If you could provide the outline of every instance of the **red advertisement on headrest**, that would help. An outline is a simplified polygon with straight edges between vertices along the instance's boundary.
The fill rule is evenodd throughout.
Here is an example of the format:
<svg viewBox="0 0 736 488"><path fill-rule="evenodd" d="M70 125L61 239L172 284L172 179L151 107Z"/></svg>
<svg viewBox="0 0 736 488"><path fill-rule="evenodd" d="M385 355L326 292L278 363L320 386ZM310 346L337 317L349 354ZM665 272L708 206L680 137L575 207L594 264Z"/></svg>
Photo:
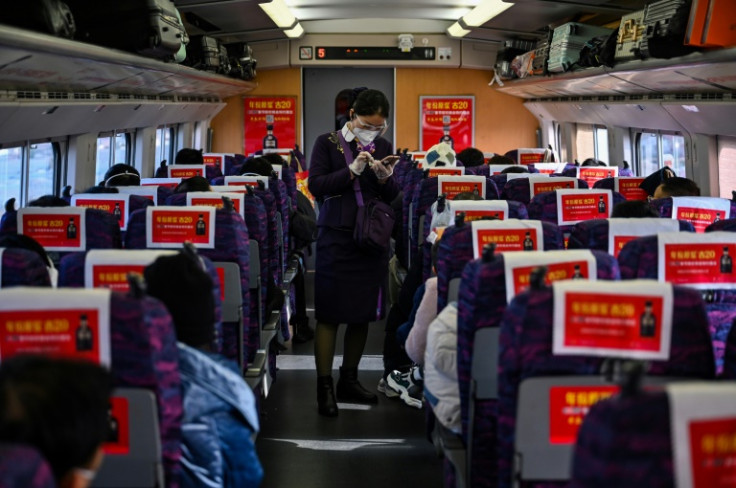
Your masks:
<svg viewBox="0 0 736 488"><path fill-rule="evenodd" d="M481 199L485 199L485 177L481 176L452 176L440 175L438 178L438 196L444 194L448 200L453 200L459 193L472 193L481 197Z"/></svg>
<svg viewBox="0 0 736 488"><path fill-rule="evenodd" d="M244 193L231 193L209 192L187 192L187 206L211 206L217 208L223 208L224 204L223 197L229 198L232 201L234 210L243 216L244 198Z"/></svg>
<svg viewBox="0 0 736 488"><path fill-rule="evenodd" d="M499 220L503 220L506 219L506 213L502 210L466 210L462 212L465 214L464 222L469 222L481 219L487 217L492 217Z"/></svg>
<svg viewBox="0 0 736 488"><path fill-rule="evenodd" d="M574 179L560 178L552 178L536 179L530 178L531 193L530 193L531 197L541 193L562 189L571 189L576 188L576 182Z"/></svg>
<svg viewBox="0 0 736 488"><path fill-rule="evenodd" d="M108 420L109 426L108 433L108 437L105 443L103 443L103 449L106 455L128 455L130 451L129 404L127 399L122 397L110 397L110 407Z"/></svg>
<svg viewBox="0 0 736 488"><path fill-rule="evenodd" d="M261 176L226 176L224 180L225 185L232 186L250 186L255 188L259 188L259 182L262 182L264 188L269 189L269 182L267 177Z"/></svg>
<svg viewBox="0 0 736 488"><path fill-rule="evenodd" d="M72 206L88 208L92 208L104 211L113 215L117 221L121 230L126 230L129 210L129 195L122 194L114 195L86 195L82 194L72 196Z"/></svg>
<svg viewBox="0 0 736 488"><path fill-rule="evenodd" d="M148 207L147 232L147 248L162 247L178 247L172 245L190 242L200 247L214 248L214 238L215 208L211 207Z"/></svg>
<svg viewBox="0 0 736 488"><path fill-rule="evenodd" d="M224 171L224 160L225 156L220 154L203 154L203 161L206 166L210 166L219 168Z"/></svg>
<svg viewBox="0 0 736 488"><path fill-rule="evenodd" d="M205 165L180 165L171 165L167 166L168 176L170 178L189 178L197 176L205 177Z"/></svg>
<svg viewBox="0 0 736 488"><path fill-rule="evenodd" d="M689 422L690 446L692 461L693 488L731 488L736 485L736 418L726 418L715 420L693 420Z"/></svg>
<svg viewBox="0 0 736 488"><path fill-rule="evenodd" d="M22 310L12 310L0 311L0 357L7 358L21 353L71 357L90 360L99 363L101 359L99 345L99 311L93 308L87 309L82 308L71 310L64 309L50 310L35 310L26 308Z"/></svg>
<svg viewBox="0 0 736 488"><path fill-rule="evenodd" d="M61 251L81 251L85 249L86 241L86 227L84 219L84 209L76 208L48 208L36 207L34 208L21 208L18 212L18 233L31 237L48 250Z"/></svg>
<svg viewBox="0 0 736 488"><path fill-rule="evenodd" d="M547 272L545 276L545 283L547 286L556 281L563 280L590 279L590 270L587 261L581 260L579 261L572 261L553 263L545 265L547 268ZM530 282L530 276L533 270L539 266L517 267L513 269L514 294L518 294L528 289Z"/></svg>
<svg viewBox="0 0 736 488"><path fill-rule="evenodd" d="M524 165L539 163L544 161L545 150L527 149L518 149L517 153L518 155L518 163Z"/></svg>
<svg viewBox="0 0 736 488"><path fill-rule="evenodd" d="M575 442L577 434L584 417L594 404L615 394L619 391L619 386L576 386L554 387L550 388L549 395L549 440L551 444L571 444Z"/></svg>
<svg viewBox="0 0 736 488"><path fill-rule="evenodd" d="M636 200L645 201L649 198L647 192L638 186L644 181L644 177L617 177L614 184L614 189L628 200Z"/></svg>
<svg viewBox="0 0 736 488"><path fill-rule="evenodd" d="M736 276L734 272L733 260L736 255L736 244L725 243L686 243L682 244L672 243L664 244L664 280L676 284L736 284Z"/></svg>
<svg viewBox="0 0 736 488"><path fill-rule="evenodd" d="M105 265L100 264L92 266L92 288L108 288L114 291L127 292L130 288L128 280L128 273L136 273L142 275L145 265L124 264L114 265Z"/></svg>
<svg viewBox="0 0 736 488"><path fill-rule="evenodd" d="M225 297L225 269L222 267L216 267L216 271L220 282L220 297L221 301L224 301Z"/></svg>
<svg viewBox="0 0 736 488"><path fill-rule="evenodd" d="M521 229L500 228L496 229L480 229L477 233L477 248L482 250L485 245L491 243L496 244L496 252L521 251L529 251L540 250L541 246L535 229Z"/></svg>
<svg viewBox="0 0 736 488"><path fill-rule="evenodd" d="M714 222L725 219L723 212L713 209L686 207L679 207L677 210L677 214L673 217L679 220L685 220L691 222L696 232L701 233L705 232L705 228Z"/></svg>
<svg viewBox="0 0 736 488"><path fill-rule="evenodd" d="M615 177L618 176L618 167L586 167L578 167L578 178L582 179L587 182L590 188L598 181L605 178Z"/></svg>
<svg viewBox="0 0 736 488"><path fill-rule="evenodd" d="M558 225L572 225L582 221L601 218L606 218L610 216L612 204L612 196L610 191L606 190L562 190L557 192L557 199L558 221Z"/></svg>
<svg viewBox="0 0 736 488"><path fill-rule="evenodd" d="M464 174L464 167L435 167L429 169L428 177L436 177L440 175L460 176Z"/></svg>

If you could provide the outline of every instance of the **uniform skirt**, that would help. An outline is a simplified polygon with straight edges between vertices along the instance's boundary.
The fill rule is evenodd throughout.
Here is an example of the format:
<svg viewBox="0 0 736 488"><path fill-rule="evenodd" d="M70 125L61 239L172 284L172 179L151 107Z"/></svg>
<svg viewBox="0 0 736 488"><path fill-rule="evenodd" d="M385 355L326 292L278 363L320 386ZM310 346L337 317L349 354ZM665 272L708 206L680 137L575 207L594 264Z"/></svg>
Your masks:
<svg viewBox="0 0 736 488"><path fill-rule="evenodd" d="M315 316L318 321L326 323L366 323L380 319L382 315L383 286L388 272L388 250L382 255L369 255L361 251L354 243L352 229L340 229L329 227L320 227L316 248L315 291Z"/></svg>

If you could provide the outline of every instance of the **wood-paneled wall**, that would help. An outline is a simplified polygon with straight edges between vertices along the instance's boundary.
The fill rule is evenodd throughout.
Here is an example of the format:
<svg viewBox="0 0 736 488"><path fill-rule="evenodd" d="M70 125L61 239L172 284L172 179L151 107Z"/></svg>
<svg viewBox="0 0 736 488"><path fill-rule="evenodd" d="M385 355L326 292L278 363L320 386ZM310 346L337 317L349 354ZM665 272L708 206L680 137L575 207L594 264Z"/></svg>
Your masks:
<svg viewBox="0 0 736 488"><path fill-rule="evenodd" d="M518 147L534 147L536 143L537 120L523 105L522 99L501 93L487 86L491 78L490 72L481 70L420 68L396 68L396 106L392 108L396 123L396 146L417 149L419 144L419 95L475 95L475 146L484 151L502 153ZM226 99L227 105L212 121L214 152L243 152L243 127L244 121L242 96ZM299 67L258 72L258 87L247 95L297 96L297 120L301 120L301 75ZM301 140L301 125L297 123L297 140Z"/></svg>

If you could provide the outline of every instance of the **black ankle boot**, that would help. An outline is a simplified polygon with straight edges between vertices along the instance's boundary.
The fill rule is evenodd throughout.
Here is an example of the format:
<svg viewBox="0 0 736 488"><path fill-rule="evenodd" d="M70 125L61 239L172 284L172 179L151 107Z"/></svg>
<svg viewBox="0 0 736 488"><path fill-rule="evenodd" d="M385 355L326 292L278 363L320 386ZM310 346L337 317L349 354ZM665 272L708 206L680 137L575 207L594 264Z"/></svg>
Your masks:
<svg viewBox="0 0 736 488"><path fill-rule="evenodd" d="M337 396L341 401L373 404L378 403L377 395L365 389L359 382L357 378L357 368L346 368L340 367L340 377L337 384Z"/></svg>
<svg viewBox="0 0 736 488"><path fill-rule="evenodd" d="M331 417L336 417L338 414L338 410L335 398L335 393L333 387L333 380L331 376L319 376L317 379L317 391L318 411L320 415Z"/></svg>

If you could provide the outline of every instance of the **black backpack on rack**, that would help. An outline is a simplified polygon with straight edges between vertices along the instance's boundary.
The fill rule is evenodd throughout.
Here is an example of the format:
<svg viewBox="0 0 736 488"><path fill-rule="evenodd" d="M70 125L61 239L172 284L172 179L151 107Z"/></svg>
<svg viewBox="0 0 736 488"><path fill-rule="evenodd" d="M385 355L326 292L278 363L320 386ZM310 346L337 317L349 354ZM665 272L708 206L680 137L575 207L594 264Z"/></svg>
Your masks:
<svg viewBox="0 0 736 488"><path fill-rule="evenodd" d="M60 0L26 0L22 2L15 2L11 5L6 5L1 18L3 23L31 30L42 32L69 39L74 38L76 30L75 19L68 5Z"/></svg>
<svg viewBox="0 0 736 488"><path fill-rule="evenodd" d="M594 37L587 42L581 50L576 65L580 67L593 67L602 66L613 67L615 63L615 53L618 35L618 31L614 30L611 34Z"/></svg>

